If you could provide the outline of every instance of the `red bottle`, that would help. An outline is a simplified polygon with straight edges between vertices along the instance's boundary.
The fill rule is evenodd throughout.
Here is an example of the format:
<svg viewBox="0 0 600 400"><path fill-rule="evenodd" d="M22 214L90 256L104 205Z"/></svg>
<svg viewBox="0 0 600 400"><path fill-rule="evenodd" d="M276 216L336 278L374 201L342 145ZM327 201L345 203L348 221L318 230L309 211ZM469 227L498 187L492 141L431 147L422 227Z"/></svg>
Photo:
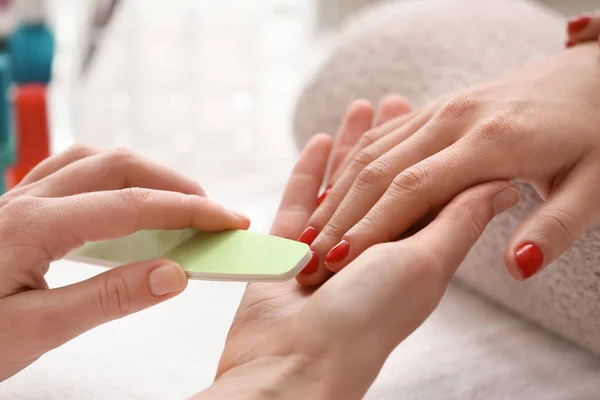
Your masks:
<svg viewBox="0 0 600 400"><path fill-rule="evenodd" d="M16 165L6 172L7 188L11 188L18 184L34 167L50 155L50 143L47 102L47 90L45 86L40 84L27 84L16 87L14 97L14 105L17 138Z"/></svg>

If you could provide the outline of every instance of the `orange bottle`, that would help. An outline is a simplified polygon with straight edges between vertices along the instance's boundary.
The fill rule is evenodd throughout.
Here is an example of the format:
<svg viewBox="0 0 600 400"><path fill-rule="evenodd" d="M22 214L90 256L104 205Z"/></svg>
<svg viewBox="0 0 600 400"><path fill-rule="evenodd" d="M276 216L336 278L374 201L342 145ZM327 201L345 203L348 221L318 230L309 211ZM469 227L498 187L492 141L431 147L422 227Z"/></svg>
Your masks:
<svg viewBox="0 0 600 400"><path fill-rule="evenodd" d="M17 138L16 164L6 172L6 178L7 188L11 188L18 184L34 167L50 155L50 142L47 103L46 95L47 91L46 86L39 84L25 84L15 88L14 97L14 106Z"/></svg>

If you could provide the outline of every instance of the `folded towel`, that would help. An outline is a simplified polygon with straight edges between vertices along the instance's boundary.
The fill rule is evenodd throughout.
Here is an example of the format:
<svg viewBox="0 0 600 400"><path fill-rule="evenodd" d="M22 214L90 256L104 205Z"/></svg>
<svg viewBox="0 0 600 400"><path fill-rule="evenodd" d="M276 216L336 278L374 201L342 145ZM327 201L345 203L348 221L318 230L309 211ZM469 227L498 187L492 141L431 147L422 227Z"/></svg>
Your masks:
<svg viewBox="0 0 600 400"><path fill-rule="evenodd" d="M512 0L432 0L390 2L370 10L349 23L342 35L340 44L308 83L299 100L295 121L296 142L302 146L314 132L335 132L346 105L354 99L365 98L376 103L383 95L393 92L405 95L416 108L448 93L494 78L561 49L564 38L564 17L531 2ZM505 245L519 223L540 202L535 192L530 186L520 185L523 200L520 205L495 220L478 243L456 275L459 281L543 327L588 349L600 354L600 230L589 231L560 259L527 283L514 282L504 270L503 253Z"/></svg>

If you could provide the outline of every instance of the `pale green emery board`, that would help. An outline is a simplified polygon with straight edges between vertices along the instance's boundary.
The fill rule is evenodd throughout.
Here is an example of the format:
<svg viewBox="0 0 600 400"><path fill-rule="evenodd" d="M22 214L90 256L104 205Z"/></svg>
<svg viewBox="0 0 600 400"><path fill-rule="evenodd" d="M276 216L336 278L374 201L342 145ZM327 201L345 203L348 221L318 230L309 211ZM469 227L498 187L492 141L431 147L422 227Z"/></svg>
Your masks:
<svg viewBox="0 0 600 400"><path fill-rule="evenodd" d="M305 244L294 241L259 233L244 231L226 231L214 233L199 232L191 229L174 231L142 231L122 239L99 242L88 243L81 248L69 254L68 258L106 267L112 267L133 262L157 258L170 259L181 265L191 279L230 281L285 281L293 278L310 262L311 254L309 247Z"/></svg>

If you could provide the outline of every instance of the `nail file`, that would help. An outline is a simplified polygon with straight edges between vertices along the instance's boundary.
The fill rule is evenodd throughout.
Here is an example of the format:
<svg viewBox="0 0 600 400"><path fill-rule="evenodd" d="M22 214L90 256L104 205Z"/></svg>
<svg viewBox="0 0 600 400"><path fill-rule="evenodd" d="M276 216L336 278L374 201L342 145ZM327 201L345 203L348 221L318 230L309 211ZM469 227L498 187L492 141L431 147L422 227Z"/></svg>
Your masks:
<svg viewBox="0 0 600 400"><path fill-rule="evenodd" d="M236 230L211 233L189 229L174 231L141 231L122 239L99 242L86 243L83 247L69 254L66 258L106 267L114 267L125 264L150 259L160 258L173 260L183 267L190 279L245 282L274 282L292 279L307 265L311 258L310 248L306 244L260 233Z"/></svg>

